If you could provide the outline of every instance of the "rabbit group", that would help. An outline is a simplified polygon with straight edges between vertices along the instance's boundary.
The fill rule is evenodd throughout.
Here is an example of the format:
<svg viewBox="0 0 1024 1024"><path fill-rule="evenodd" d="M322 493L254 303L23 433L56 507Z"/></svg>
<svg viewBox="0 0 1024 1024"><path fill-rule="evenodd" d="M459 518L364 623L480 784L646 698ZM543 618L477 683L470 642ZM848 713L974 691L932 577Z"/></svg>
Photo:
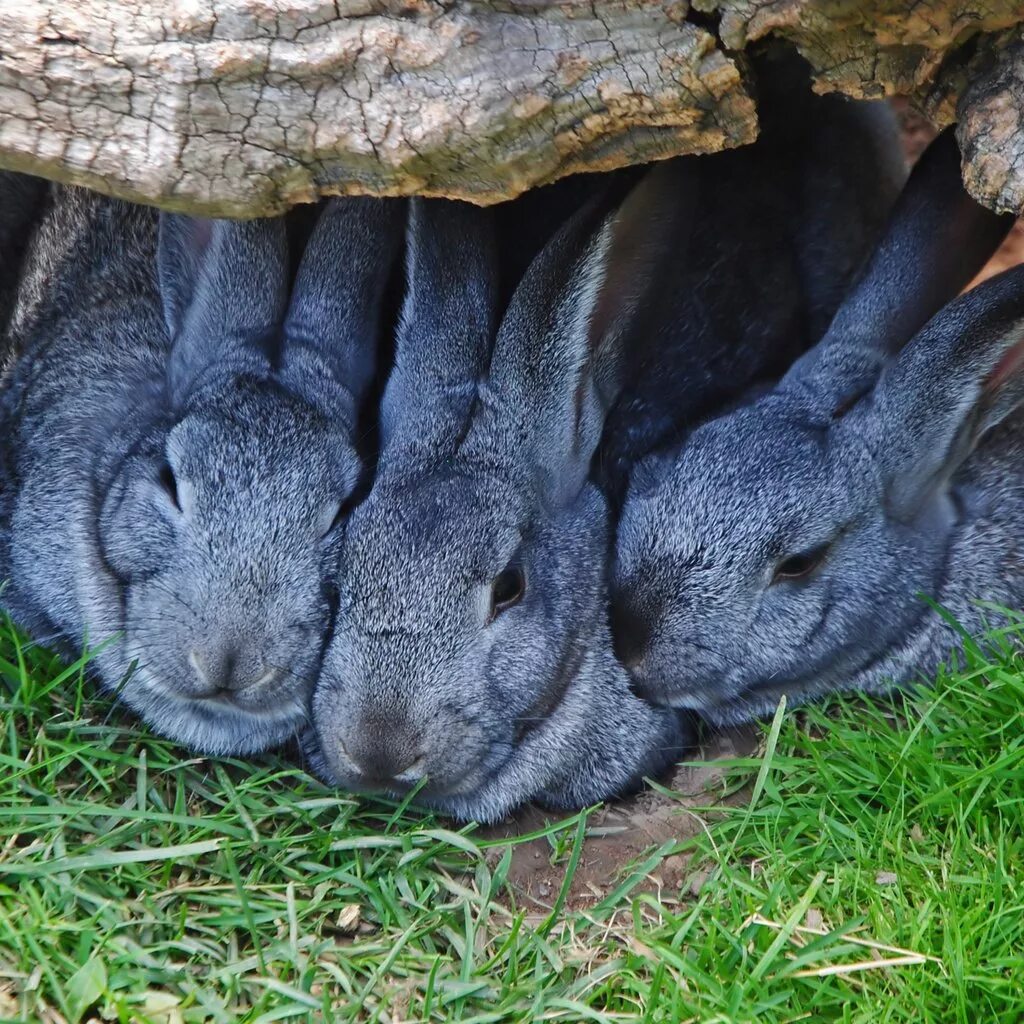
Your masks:
<svg viewBox="0 0 1024 1024"><path fill-rule="evenodd" d="M801 171L816 186L826 172L848 179L847 202L830 217L824 203L813 243L795 208L808 198L790 189L798 141L767 130L762 144L718 159L676 161L649 170L611 210L596 196L568 219L530 264L501 317L496 312L501 247L486 213L448 202L412 202L407 241L407 289L391 372L380 408L381 449L372 487L346 523L338 573L339 613L324 655L306 746L320 775L348 789L404 792L416 786L418 799L459 817L494 820L528 798L556 807L577 807L629 789L679 758L695 737L692 717L638 698L614 650L608 619L607 569L614 532L613 510L623 464L692 424L711 404L736 395L814 340L812 323L840 293L832 276L851 275L880 228L902 178L877 108L814 100L819 117L862 143L857 150L873 172L808 144ZM748 215L740 237L711 234L730 200ZM679 381L674 400L648 362L657 351L665 374ZM750 279L755 290L742 301L726 301L726 290ZM806 244L829 254L812 260Z"/></svg>
<svg viewBox="0 0 1024 1024"><path fill-rule="evenodd" d="M308 234L296 220L212 221L155 212L64 186L32 191L34 227L28 248L5 245L5 217L28 185L0 176L0 260L10 294L0 368L0 606L38 638L91 649L101 681L159 732L206 753L252 754L300 734L307 760L326 781L352 790L406 794L459 818L494 821L528 800L574 808L625 792L666 768L696 741L694 711L719 723L762 714L782 691L795 698L900 678L950 642L929 606L910 601L922 589L961 613L972 596L1013 602L1012 571L1016 449L1011 425L986 433L1013 409L1018 353L1011 333L1024 290L1014 271L947 306L1009 228L964 195L952 139L944 137L917 169L889 217L904 177L896 130L883 107L812 95L773 74L758 144L727 154L674 160L639 172L586 177L495 211L446 200L333 199L319 206ZM388 298L404 243L403 298L393 319Z"/></svg>

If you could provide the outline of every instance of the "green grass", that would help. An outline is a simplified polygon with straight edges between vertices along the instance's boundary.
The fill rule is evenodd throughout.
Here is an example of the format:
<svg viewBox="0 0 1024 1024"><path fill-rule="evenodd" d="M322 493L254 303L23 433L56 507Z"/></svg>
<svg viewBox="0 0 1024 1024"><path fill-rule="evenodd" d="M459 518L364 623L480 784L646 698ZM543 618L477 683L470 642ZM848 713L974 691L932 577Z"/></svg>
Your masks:
<svg viewBox="0 0 1024 1024"><path fill-rule="evenodd" d="M526 913L504 884L510 851L436 819L390 805L355 801L326 790L284 761L242 762L184 759L180 749L144 733L93 693L84 676L0 626L0 1019L23 1021L481 1021L1008 1021L1024 1018L1024 661L1016 652L1017 637L996 637L933 688L880 705L836 701L824 709L779 717L766 736L764 757L734 764L728 785L746 785L740 806L708 812L709 827L694 840L657 850L600 903L585 908L552 892L552 914ZM662 892L660 901L638 884L666 856L691 853L694 878L710 872L698 893ZM551 852L571 871L588 824L585 814L550 828ZM936 959L829 975L836 966L900 955L859 944L858 938ZM823 937L799 929L820 923Z"/></svg>

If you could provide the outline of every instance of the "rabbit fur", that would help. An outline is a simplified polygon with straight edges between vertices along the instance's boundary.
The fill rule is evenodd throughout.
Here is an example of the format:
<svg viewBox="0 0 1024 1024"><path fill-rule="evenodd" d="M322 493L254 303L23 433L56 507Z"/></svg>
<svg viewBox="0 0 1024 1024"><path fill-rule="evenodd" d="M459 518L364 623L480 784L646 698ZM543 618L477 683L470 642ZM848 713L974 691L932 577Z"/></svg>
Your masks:
<svg viewBox="0 0 1024 1024"><path fill-rule="evenodd" d="M353 440L358 404L374 373L378 299L401 235L402 217L393 204L372 200L334 200L324 207L297 273L290 304L288 251L283 220L209 221L156 212L71 188L57 188L30 247L9 337L14 356L0 384L3 449L0 482L0 578L9 580L0 602L29 632L92 648L102 681L158 731L197 750L213 753L249 753L279 743L302 726L334 605L325 567L361 468Z"/></svg>
<svg viewBox="0 0 1024 1024"><path fill-rule="evenodd" d="M770 713L784 694L790 703L806 702L838 689L875 691L934 669L956 644L957 632L920 595L939 601L971 632L983 626L984 614L973 598L1017 607L1024 598L1024 578L1017 554L1024 517L1019 367L1024 329L1024 268L1014 269L950 302L997 248L1013 221L980 208L963 190L955 139L947 131L919 161L870 262L817 346L796 362L775 389L750 404L703 424L649 472L638 466L619 526L614 577L621 627L632 633L627 659L638 692L654 702L694 710L719 726Z"/></svg>
<svg viewBox="0 0 1024 1024"><path fill-rule="evenodd" d="M872 249L906 176L896 121L887 105L812 94L806 64L793 53L773 49L758 58L760 135L754 145L698 158L681 158L659 166L655 172L677 180L664 186L664 217L688 217L678 196L685 190L696 207L695 223L656 265L632 324L630 368L621 397L609 417L595 470L618 508L635 463L653 451L674 448L693 426L750 388L777 380L797 356L821 337L853 277Z"/></svg>
<svg viewBox="0 0 1024 1024"><path fill-rule="evenodd" d="M531 264L498 325L493 213L453 202L413 200L408 235L408 286L393 369L381 404L382 451L373 487L345 525L339 572L339 611L313 699L312 763L328 781L352 789L403 792L422 784L417 798L456 817L491 821L532 797L555 806L579 806L623 790L665 767L692 740L687 717L637 700L612 653L605 609L605 573L610 536L607 501L587 474L623 369L622 328L653 255L671 240L658 234L659 210L649 189L631 196L617 217L590 203L572 217Z"/></svg>

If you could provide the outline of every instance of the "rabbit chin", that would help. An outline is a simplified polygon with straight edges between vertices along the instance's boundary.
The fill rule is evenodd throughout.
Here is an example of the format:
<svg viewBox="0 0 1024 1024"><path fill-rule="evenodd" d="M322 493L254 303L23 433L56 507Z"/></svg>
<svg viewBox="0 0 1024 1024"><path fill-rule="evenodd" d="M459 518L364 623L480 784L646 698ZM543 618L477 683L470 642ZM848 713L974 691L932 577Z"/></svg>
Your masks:
<svg viewBox="0 0 1024 1024"><path fill-rule="evenodd" d="M493 784L493 780L515 756L511 753L501 754L492 747L479 763L469 766L460 774L457 782L437 787L431 786L429 778L416 792L415 801L418 805L461 820L493 821L528 799L528 794L506 806L490 808L487 801L479 801L480 790ZM344 757L336 751L329 757L325 751L325 743L314 728L309 728L302 734L301 741L304 757L310 771L328 785L361 795L403 799L415 788L415 783L397 779L381 782L365 779L354 766L347 766Z"/></svg>
<svg viewBox="0 0 1024 1024"><path fill-rule="evenodd" d="M715 728L729 728L773 713L780 694L780 688L771 687L771 692L759 692L757 687L745 688L718 674L699 675L692 673L684 675L678 671L652 673L647 666L630 671L633 686L640 697L653 705L693 712ZM678 664L682 664L686 658L681 652Z"/></svg>
<svg viewBox="0 0 1024 1024"><path fill-rule="evenodd" d="M244 755L257 753L279 745L297 734L306 721L305 705L294 696L285 704L266 709L245 707L221 697L196 698L177 692L147 669L137 666L129 670L127 681L117 691L117 696L158 733L195 751L210 755Z"/></svg>
<svg viewBox="0 0 1024 1024"><path fill-rule="evenodd" d="M540 797L553 778L571 771L574 760L571 750L579 724L581 708L571 708L572 686L561 692L544 717L514 742L494 741L470 764L465 765L450 783L433 788L429 781L416 791L415 800L417 804L458 820L488 824L500 821L525 803ZM310 770L329 785L357 792L397 798L405 798L415 786L397 781L390 785L368 785L353 767L346 770L345 757L336 751L329 756L325 752L323 738L312 728L302 733L303 752ZM612 785L595 784L593 796L579 802L581 806L617 795L617 788Z"/></svg>
<svg viewBox="0 0 1024 1024"><path fill-rule="evenodd" d="M652 704L694 712L714 727L725 728L773 714L781 696L785 693L789 705L804 703L816 689L813 676L796 680L767 677L760 681L743 665L731 665L700 644L687 641L661 642L650 647L642 661L629 669L632 684L638 696Z"/></svg>

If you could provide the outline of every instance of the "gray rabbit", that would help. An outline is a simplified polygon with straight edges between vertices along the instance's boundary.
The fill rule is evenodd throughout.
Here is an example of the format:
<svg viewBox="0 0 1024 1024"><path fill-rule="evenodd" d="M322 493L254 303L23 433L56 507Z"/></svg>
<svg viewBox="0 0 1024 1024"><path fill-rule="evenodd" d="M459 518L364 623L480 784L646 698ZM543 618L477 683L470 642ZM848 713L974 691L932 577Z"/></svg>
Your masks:
<svg viewBox="0 0 1024 1024"><path fill-rule="evenodd" d="M638 466L620 523L615 574L620 646L640 694L658 703L696 710L715 723L730 723L771 712L782 693L794 704L840 689L875 690L934 669L956 643L958 635L919 594L943 603L969 631L980 628L984 616L972 598L1018 607L1024 598L1024 582L1018 552L1024 521L1024 445L1018 409L1024 375L1017 372L1024 355L1024 268L1013 269L949 303L998 247L1011 222L981 208L963 192L956 141L949 132L936 141L919 163L867 268L838 311L821 343L799 360L768 395L695 429L679 450Z"/></svg>
<svg viewBox="0 0 1024 1024"><path fill-rule="evenodd" d="M313 698L312 763L326 779L350 789L401 792L426 781L419 798L458 817L494 820L531 797L559 806L579 806L625 789L670 763L691 739L687 721L672 710L656 710L635 697L612 651L604 607L609 521L606 499L587 474L624 367L623 329L645 273L673 239L663 222L657 176L640 185L615 216L590 203L572 217L529 267L498 327L495 310L496 281L492 213L454 202L413 201L408 239L409 281L394 364L382 402L382 452L373 488L345 525L339 572L339 613Z"/></svg>
<svg viewBox="0 0 1024 1024"><path fill-rule="evenodd" d="M33 633L99 649L95 662L104 682L158 731L201 751L243 753L265 748L294 733L304 721L334 603L323 571L361 467L353 441L359 403L374 374L379 299L401 234L402 218L390 203L368 200L333 200L317 222L288 300L289 258L284 221L205 221L150 211L74 189L58 189L31 246L10 336L16 357L0 384L3 454L0 499L0 578L9 580L0 600L13 617Z"/></svg>

